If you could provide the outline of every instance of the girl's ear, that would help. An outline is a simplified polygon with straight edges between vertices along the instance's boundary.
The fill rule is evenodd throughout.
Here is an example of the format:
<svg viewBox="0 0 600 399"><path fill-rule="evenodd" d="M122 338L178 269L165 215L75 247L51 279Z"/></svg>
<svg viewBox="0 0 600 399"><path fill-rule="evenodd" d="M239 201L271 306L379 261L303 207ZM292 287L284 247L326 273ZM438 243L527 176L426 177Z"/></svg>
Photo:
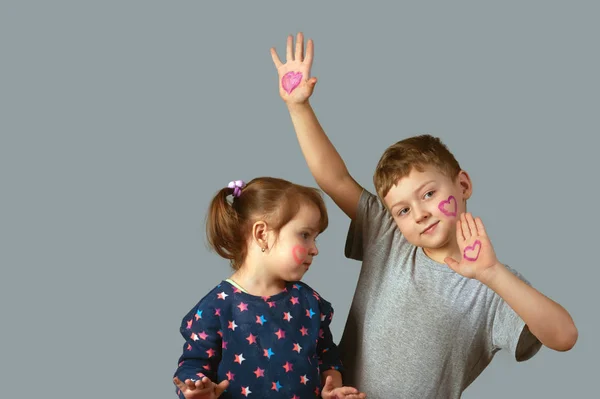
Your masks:
<svg viewBox="0 0 600 399"><path fill-rule="evenodd" d="M252 241L258 245L263 251L267 249L268 245L268 237L269 233L267 224L264 220L259 220L253 224L252 231Z"/></svg>

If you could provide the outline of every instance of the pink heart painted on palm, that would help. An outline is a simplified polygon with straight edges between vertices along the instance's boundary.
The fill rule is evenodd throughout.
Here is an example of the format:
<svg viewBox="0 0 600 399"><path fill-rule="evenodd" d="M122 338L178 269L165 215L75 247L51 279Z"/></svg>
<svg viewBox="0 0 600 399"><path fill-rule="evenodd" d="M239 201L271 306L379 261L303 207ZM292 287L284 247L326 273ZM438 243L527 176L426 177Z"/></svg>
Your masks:
<svg viewBox="0 0 600 399"><path fill-rule="evenodd" d="M481 242L477 239L472 246L469 246L465 247L463 254L464 258L470 261L474 261L477 260L481 249Z"/></svg>
<svg viewBox="0 0 600 399"><path fill-rule="evenodd" d="M455 197L451 195L452 196L449 196L448 200L441 201L438 206L438 207L442 213L443 213L447 216L456 216L457 212L457 203Z"/></svg>
<svg viewBox="0 0 600 399"><path fill-rule="evenodd" d="M292 252L293 257L297 264L302 264L306 258L307 254L307 249L299 245L297 245L293 247Z"/></svg>
<svg viewBox="0 0 600 399"><path fill-rule="evenodd" d="M302 77L303 76L301 72L295 72L291 71L287 73L282 77L282 86L285 91L289 94L301 83Z"/></svg>

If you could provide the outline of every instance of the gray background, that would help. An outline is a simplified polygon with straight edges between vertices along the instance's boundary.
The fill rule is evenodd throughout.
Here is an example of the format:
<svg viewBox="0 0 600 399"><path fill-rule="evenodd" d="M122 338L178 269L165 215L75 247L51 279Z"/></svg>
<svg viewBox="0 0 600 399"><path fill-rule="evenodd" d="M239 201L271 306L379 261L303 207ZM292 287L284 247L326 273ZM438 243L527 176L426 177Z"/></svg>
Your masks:
<svg viewBox="0 0 600 399"><path fill-rule="evenodd" d="M519 365L503 352L465 393L464 398L588 398L597 383L595 336L598 332L597 289L598 188L597 161L599 94L598 7L589 2L531 3L378 4L251 2L211 5L201 2L6 2L0 5L0 69L1 279L0 397L123 398L175 398L171 379L183 341L177 330L182 317L217 281L228 276L228 265L205 247L204 216L212 194L231 180L272 174L304 184L314 184L298 147L288 114L277 92L277 76L268 51L274 45L284 57L286 35L301 30L316 41L313 74L320 79L312 101L320 120L358 182L372 190L372 172L383 149L401 138L427 132L443 138L472 177L475 190L468 207L483 219L500 259L523 273L537 288L569 309L579 329L580 339L573 350L563 354L545 348L532 360ZM332 224L320 239L320 257L305 279L336 306L333 332L339 341L361 265L342 256L348 220L327 198Z"/></svg>

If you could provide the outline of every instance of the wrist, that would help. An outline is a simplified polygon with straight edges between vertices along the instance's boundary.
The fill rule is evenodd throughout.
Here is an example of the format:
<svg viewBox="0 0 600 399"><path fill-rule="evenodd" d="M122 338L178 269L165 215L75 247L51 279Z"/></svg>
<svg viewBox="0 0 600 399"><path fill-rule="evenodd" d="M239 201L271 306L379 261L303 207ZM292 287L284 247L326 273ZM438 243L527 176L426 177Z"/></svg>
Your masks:
<svg viewBox="0 0 600 399"><path fill-rule="evenodd" d="M305 110L309 108L310 108L309 98L302 102L286 102L286 106L287 106L289 112L292 113Z"/></svg>
<svg viewBox="0 0 600 399"><path fill-rule="evenodd" d="M502 264L500 262L496 262L494 265L488 268L479 275L477 276L477 280L478 280L485 285L493 289L496 283L501 276L503 271L506 271L506 267Z"/></svg>

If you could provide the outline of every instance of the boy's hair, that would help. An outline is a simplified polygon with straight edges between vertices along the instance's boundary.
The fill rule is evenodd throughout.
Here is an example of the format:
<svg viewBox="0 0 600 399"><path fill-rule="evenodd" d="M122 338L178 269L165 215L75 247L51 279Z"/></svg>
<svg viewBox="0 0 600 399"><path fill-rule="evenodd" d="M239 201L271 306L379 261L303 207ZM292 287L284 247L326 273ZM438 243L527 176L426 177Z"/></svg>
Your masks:
<svg viewBox="0 0 600 399"><path fill-rule="evenodd" d="M420 172L424 172L424 167L429 165L437 168L443 174L454 180L458 175L461 170L461 168L454 156L442 142L439 138L426 134L407 138L396 143L387 148L381 157L376 168L373 179L375 188L378 195L382 201L392 187L396 184L398 180L409 175L413 168Z"/></svg>
<svg viewBox="0 0 600 399"><path fill-rule="evenodd" d="M319 233L323 232L328 226L328 215L321 191L315 188L295 184L283 179L270 177L258 177L247 183L240 191L236 191L239 195L232 195L235 191L230 187L222 188L212 199L206 221L206 230L208 243L212 249L225 259L229 259L232 267L236 270L241 266L247 254L247 245L252 229L253 224L257 221L264 220L270 229L278 234L281 228L290 221L304 204L313 204L317 206L320 212ZM231 202L227 199L230 195L234 198Z"/></svg>

